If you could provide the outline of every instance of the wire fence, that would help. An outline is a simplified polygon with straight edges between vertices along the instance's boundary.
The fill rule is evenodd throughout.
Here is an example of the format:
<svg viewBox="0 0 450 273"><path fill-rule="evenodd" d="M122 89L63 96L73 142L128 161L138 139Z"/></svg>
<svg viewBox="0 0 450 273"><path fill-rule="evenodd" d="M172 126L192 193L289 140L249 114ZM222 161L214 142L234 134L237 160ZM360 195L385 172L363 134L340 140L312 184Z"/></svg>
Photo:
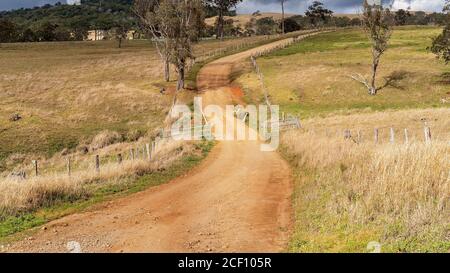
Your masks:
<svg viewBox="0 0 450 273"><path fill-rule="evenodd" d="M312 128L314 127L303 128L304 132L320 137L330 138L334 139L339 138L352 141L355 143L366 143L370 142L376 144L390 143L391 144L408 144L414 142L421 142L426 144L430 144L434 141L444 141L448 140L449 135L445 133L439 132L433 133L432 126L424 125L423 127L411 125L406 128L404 127L388 126L371 128L355 129L329 128Z"/></svg>
<svg viewBox="0 0 450 273"><path fill-rule="evenodd" d="M187 72L191 71L196 64L212 60L224 55L235 52L239 52L245 50L258 46L271 41L276 41L291 38L296 42L298 42L298 38L303 35L307 35L313 33L324 32L334 30L334 28L325 28L323 29L318 29L304 30L283 34L268 35L262 36L257 36L242 38L242 42L227 46L217 48L217 49L199 54L194 58L189 60L187 67ZM275 47L274 51L282 48L280 47Z"/></svg>
<svg viewBox="0 0 450 273"><path fill-rule="evenodd" d="M287 40L274 47L265 49L257 52L250 57L250 60L257 76L264 94L265 103L271 108L271 103L269 99L269 92L264 82L264 76L257 62L257 58L285 48L289 47L306 39L310 37L318 34L330 32L335 31L335 29L324 29L320 30L311 30L300 33L296 36L292 37L292 39ZM292 129L301 129L300 117L288 114L283 112L279 121L279 130L282 131ZM271 121L267 121L263 126L263 132L268 132L268 129L272 127ZM265 138L270 138L270 133L266 133Z"/></svg>
<svg viewBox="0 0 450 273"><path fill-rule="evenodd" d="M382 143L384 142L382 138L387 138L389 143L399 143L401 138L403 139L403 143L409 143L412 141L422 140L425 144L431 144L433 138L432 137L431 127L425 124L419 130L416 125L414 132L422 130L422 139L418 133L412 134L410 129L406 128L401 129L396 129L393 127L382 127L374 128L372 134L374 143ZM251 62L264 94L265 103L270 107L271 105L269 92L264 80L264 76L257 62L257 58L263 56L268 55L275 51L283 49L310 37L318 34L336 31L336 29L325 29L321 30L313 30L307 33L304 33L273 48L269 48L258 52L250 57ZM348 129L339 129L333 134L330 129L326 129L324 136L329 137L333 136L342 137L345 139L351 140L357 143L361 143L369 138L370 133L361 129L352 130ZM280 131L292 129L301 129L302 125L298 116L290 114L282 113L279 123ZM269 128L271 127L270 120L264 126ZM313 128L311 131L316 132Z"/></svg>

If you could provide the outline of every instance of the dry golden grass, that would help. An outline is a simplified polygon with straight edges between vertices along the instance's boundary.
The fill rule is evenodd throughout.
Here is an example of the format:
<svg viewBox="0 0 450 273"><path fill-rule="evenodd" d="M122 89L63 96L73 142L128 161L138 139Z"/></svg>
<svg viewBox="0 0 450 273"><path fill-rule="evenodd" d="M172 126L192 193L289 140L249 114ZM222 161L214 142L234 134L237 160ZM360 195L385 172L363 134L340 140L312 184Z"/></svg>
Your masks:
<svg viewBox="0 0 450 273"><path fill-rule="evenodd" d="M235 16L229 17L231 16L225 16L225 20L231 19L233 20L233 24L237 27L239 27L244 28L247 23L253 18L257 20L262 18L271 17L275 20L277 21L282 19L282 14L280 13L269 13L271 12L264 13L264 12L257 16L253 16L250 14L239 14ZM205 21L207 25L214 25L217 19L217 16L213 17L211 17L206 19ZM296 15L294 14L285 14L286 19L287 18Z"/></svg>
<svg viewBox="0 0 450 273"><path fill-rule="evenodd" d="M279 21L283 18L281 13L271 12L261 12L259 16L254 16L251 14L238 14L235 16L225 16L225 20L232 19L235 26L239 28L239 26L243 28L252 18L259 19L268 17L272 17L275 21ZM347 17L351 19L360 17L360 15L356 14L346 14L342 13L340 14L334 14L335 17ZM215 17L210 17L205 20L206 24L211 26L214 25L217 19L217 16L213 16ZM286 13L284 18L288 18L294 16L298 14Z"/></svg>
<svg viewBox="0 0 450 273"><path fill-rule="evenodd" d="M125 136L125 140L135 140L134 132L139 131L145 133L159 127L172 102L172 94L163 95L159 93L160 87L167 85L163 80L161 60L149 41L126 41L123 48L119 49L114 41L45 43L1 44L0 54L0 172L11 169L32 159L48 158L65 149L72 153L79 144L92 142L93 137L103 131L108 130ZM222 41L203 41L196 45L194 49L197 56L219 49L242 43L243 39L229 39ZM195 92L186 91L179 95L179 101L189 104ZM10 116L18 112L23 118L16 122L9 121ZM175 85L173 80L168 86Z"/></svg>
<svg viewBox="0 0 450 273"><path fill-rule="evenodd" d="M450 108L437 108L435 109L422 109L395 111L397 110L386 110L382 112L377 112L367 111L364 113L354 113L346 111L342 113L338 111L323 118L319 117L311 118L303 121L304 126L320 135L324 136L328 135L338 137L343 137L345 129L351 130L352 136L356 137L359 130L364 142L374 142L374 130L379 128L379 143L385 143L389 142L390 132L390 128L394 128L395 140L398 144L405 142L404 129L408 129L408 136L409 140L419 142L424 141L424 127L427 126L431 127L432 138L436 139L445 140L450 139L450 118Z"/></svg>
<svg viewBox="0 0 450 273"><path fill-rule="evenodd" d="M91 150L97 150L105 147L118 142L122 141L122 137L119 133L106 130L101 132L93 138L91 145Z"/></svg>
<svg viewBox="0 0 450 273"><path fill-rule="evenodd" d="M75 201L91 195L97 188L117 184L130 182L126 177L138 176L167 168L175 161L186 155L192 155L195 151L193 143L166 140L160 142L152 160L148 160L144 154L137 154L134 160L127 158L126 153L130 146L123 143L111 146L99 151L99 155L103 158L99 172L95 171L94 160L90 161L88 156L74 158L71 176L62 171L65 167L65 160L59 160L55 158L44 163L53 167L52 171L48 171L38 176L30 176L27 180L22 180L9 176L0 180L0 217L32 211L42 207L47 207L62 201ZM116 158L107 157L113 153L122 152L125 160L120 165Z"/></svg>
<svg viewBox="0 0 450 273"><path fill-rule="evenodd" d="M140 41L130 44L122 50L115 48L114 43L106 42L19 44L4 45L0 53L0 90L0 119L1 137L0 160L13 153L32 154L49 156L66 148L73 148L85 139L89 141L102 130L117 131L124 134L130 130L137 129L146 130L156 127L165 110L170 104L170 98L159 94L156 85L161 79L160 62L152 46ZM23 119L12 123L8 119L12 113L19 113Z"/></svg>
<svg viewBox="0 0 450 273"><path fill-rule="evenodd" d="M394 112L340 116L304 121L306 131L291 131L282 136L283 150L293 165L298 176L295 201L298 217L296 230L291 247L292 251L346 252L350 251L363 252L370 241L379 241L383 246L383 251L402 252L448 251L450 247L450 228L449 224L450 200L450 146L449 123L450 109L439 109L435 110L413 110ZM357 126L372 128L382 126L387 127L402 128L410 126L415 118L425 116L433 120L432 129L434 136L432 145L426 145L421 137L414 138L408 143L388 143L374 144L372 137L360 143L344 139L342 131L339 135L326 133L325 128L353 128Z"/></svg>

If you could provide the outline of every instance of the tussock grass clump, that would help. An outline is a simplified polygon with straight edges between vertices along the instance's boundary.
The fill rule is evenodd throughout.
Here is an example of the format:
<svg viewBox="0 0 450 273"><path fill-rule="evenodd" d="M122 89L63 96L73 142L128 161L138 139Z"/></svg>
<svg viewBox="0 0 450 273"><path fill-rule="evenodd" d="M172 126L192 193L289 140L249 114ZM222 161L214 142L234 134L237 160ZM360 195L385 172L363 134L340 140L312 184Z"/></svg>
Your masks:
<svg viewBox="0 0 450 273"><path fill-rule="evenodd" d="M114 131L105 130L95 136L92 141L90 146L92 150L97 150L105 147L123 140L123 137L118 133Z"/></svg>
<svg viewBox="0 0 450 273"><path fill-rule="evenodd" d="M11 179L0 181L0 219L3 219L8 216L17 214L22 212L26 212L41 207L47 207L64 200L68 201L81 199L87 195L87 191L82 186L82 179L79 177L70 178L56 175L52 177L47 177L44 179L38 179L36 178L25 181Z"/></svg>

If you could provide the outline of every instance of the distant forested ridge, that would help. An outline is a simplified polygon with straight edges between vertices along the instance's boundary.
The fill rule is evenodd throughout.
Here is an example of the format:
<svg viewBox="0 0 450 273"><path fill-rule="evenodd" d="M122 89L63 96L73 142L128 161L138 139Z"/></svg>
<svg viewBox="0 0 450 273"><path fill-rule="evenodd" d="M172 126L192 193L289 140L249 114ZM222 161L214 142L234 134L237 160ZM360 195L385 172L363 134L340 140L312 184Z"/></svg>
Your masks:
<svg viewBox="0 0 450 273"><path fill-rule="evenodd" d="M19 42L73 40L81 40L86 39L88 31L96 29L103 30L109 30L114 28L137 29L138 23L132 11L132 8L134 0L81 0L81 5L72 5L57 3L53 5L48 4L40 7L13 10L0 12L0 42ZM217 11L213 8L206 5L205 10L206 17L217 16ZM231 10L224 15L232 16L236 14L236 10Z"/></svg>
<svg viewBox="0 0 450 273"><path fill-rule="evenodd" d="M85 38L89 29L109 29L123 25L132 26L137 24L131 10L133 0L82 0L80 5L70 5L58 3L54 5L46 5L34 8L0 12L0 28L7 26L7 30L2 29L2 32L9 31L14 31L13 35L7 35L1 38L0 40L5 40L9 37L15 37L17 41L67 40L71 39L76 40L81 40Z"/></svg>

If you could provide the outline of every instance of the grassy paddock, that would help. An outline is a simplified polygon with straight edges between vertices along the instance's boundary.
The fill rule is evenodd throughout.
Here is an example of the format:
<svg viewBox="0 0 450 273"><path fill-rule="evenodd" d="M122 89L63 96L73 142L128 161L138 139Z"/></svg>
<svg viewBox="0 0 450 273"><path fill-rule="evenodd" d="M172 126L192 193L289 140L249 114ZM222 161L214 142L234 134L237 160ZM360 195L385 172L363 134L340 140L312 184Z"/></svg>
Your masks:
<svg viewBox="0 0 450 273"><path fill-rule="evenodd" d="M449 124L450 109L436 109L396 111L312 119L304 121L305 130L288 132L282 136L282 153L294 168L296 183L294 201L296 212L296 223L295 230L290 246L291 252L366 252L367 243L374 241L382 243L382 252L446 252L450 249L448 213L450 206L449 148L448 141L450 137ZM396 128L397 136L395 145L388 142L388 129L384 129L380 144L375 145L373 139L373 128L388 128L391 126ZM350 140L344 140L343 131L347 128L363 130L363 141L357 144ZM432 122L433 138L433 145L424 145L422 117ZM410 140L408 144L404 143L402 132L403 128L409 128Z"/></svg>
<svg viewBox="0 0 450 273"><path fill-rule="evenodd" d="M368 96L367 92L363 86L349 78L354 73L359 73L368 76L370 72L371 53L369 43L364 33L360 30L346 30L314 36L292 46L258 59L258 63L265 78L265 83L268 88L272 103L280 105L283 111L299 114L303 117L318 115L324 115L335 112L354 112L393 109L438 107L442 106L441 100L450 97L449 78L450 68L437 60L434 55L428 52L427 48L431 43L431 38L440 32L440 28L430 27L404 27L395 30L391 42L391 46L382 59L378 79L379 84L385 83L383 78L395 72L401 73L406 77L397 84L402 88L386 87L376 96ZM243 86L251 101L262 101L263 95L260 91L260 84L252 71L241 76L237 82Z"/></svg>
<svg viewBox="0 0 450 273"><path fill-rule="evenodd" d="M161 86L174 86L175 74L173 74L173 81L168 84L163 81L162 68L159 56L149 41L134 40L125 42L123 49L119 49L114 41L1 44L0 52L0 171L10 170L19 164L41 157L49 157L66 148L73 150L80 144L90 143L96 135L105 130L121 133L124 140L134 140L137 131L140 135L159 127L172 102L172 94L163 95L159 93ZM223 41L212 40L199 42L194 49L196 55L201 55L214 50L242 43L243 39L228 39ZM194 92L183 92L179 97L181 101L189 104L194 96ZM15 123L8 120L14 113L20 114L23 118Z"/></svg>
<svg viewBox="0 0 450 273"><path fill-rule="evenodd" d="M161 81L160 63L156 53L146 41L129 42L123 49L116 48L114 42L73 42L20 44L2 45L0 52L0 70L1 74L0 89L0 121L1 135L0 160L13 155L12 159L4 161L0 165L5 168L16 163L13 158L21 159L31 154L49 156L66 148L74 148L82 142L89 142L95 135L104 130L116 131L124 135L133 130L145 131L156 127L166 108L170 103L170 98L158 94L157 84ZM14 123L8 120L13 113L19 113L23 119Z"/></svg>

